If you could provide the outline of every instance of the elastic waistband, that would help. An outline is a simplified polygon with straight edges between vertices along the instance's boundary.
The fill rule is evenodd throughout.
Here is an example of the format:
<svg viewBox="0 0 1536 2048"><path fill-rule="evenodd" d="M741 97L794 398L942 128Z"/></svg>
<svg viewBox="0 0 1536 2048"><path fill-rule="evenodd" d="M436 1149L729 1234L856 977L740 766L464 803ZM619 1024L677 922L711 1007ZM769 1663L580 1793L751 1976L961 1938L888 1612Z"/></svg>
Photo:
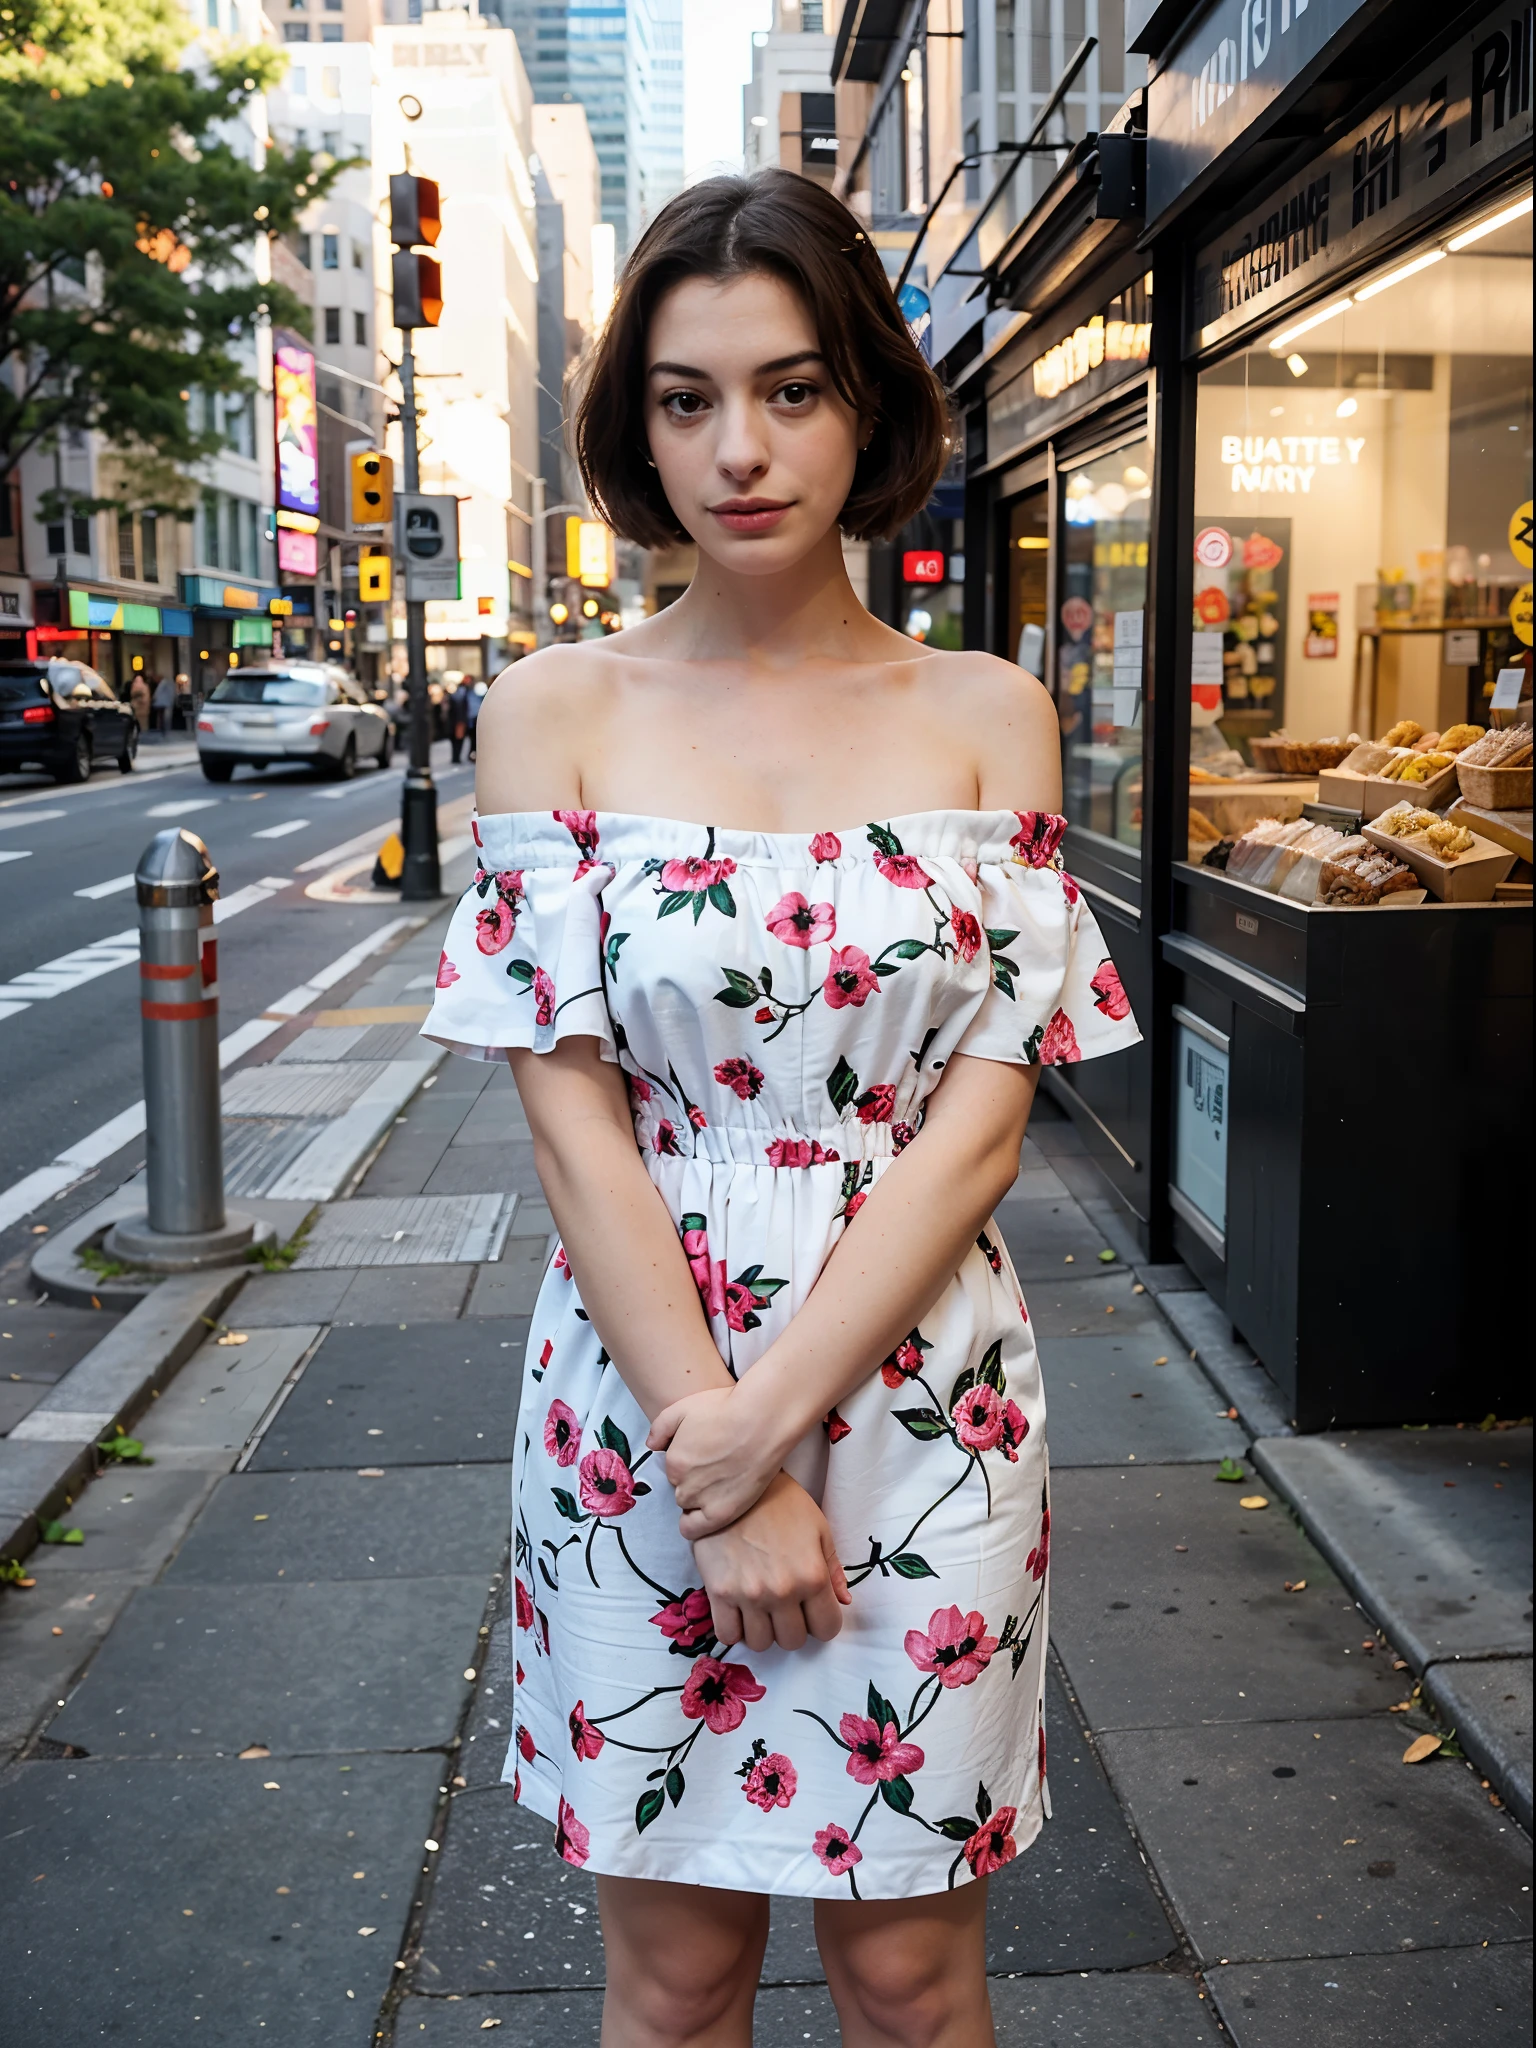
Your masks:
<svg viewBox="0 0 1536 2048"><path fill-rule="evenodd" d="M698 1130L688 1124L648 1118L637 1122L637 1137L643 1151L662 1157L677 1157L732 1167L754 1167L769 1170L799 1170L891 1159L913 1136L910 1126L888 1123L831 1125L813 1133L733 1125L710 1125Z"/></svg>

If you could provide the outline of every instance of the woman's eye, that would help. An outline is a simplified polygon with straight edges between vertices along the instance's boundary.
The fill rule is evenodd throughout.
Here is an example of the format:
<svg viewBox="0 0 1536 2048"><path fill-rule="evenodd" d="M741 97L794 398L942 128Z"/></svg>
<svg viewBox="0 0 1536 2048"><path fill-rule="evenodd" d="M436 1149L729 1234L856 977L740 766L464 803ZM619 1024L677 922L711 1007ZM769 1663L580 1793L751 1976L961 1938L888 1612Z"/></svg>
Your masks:
<svg viewBox="0 0 1536 2048"><path fill-rule="evenodd" d="M782 387L778 395L780 399L792 406L802 405L810 401L816 394L816 387L807 383L793 383Z"/></svg>
<svg viewBox="0 0 1536 2048"><path fill-rule="evenodd" d="M664 408L681 417L693 417L704 408L705 402L698 393L684 391L668 394L663 403Z"/></svg>

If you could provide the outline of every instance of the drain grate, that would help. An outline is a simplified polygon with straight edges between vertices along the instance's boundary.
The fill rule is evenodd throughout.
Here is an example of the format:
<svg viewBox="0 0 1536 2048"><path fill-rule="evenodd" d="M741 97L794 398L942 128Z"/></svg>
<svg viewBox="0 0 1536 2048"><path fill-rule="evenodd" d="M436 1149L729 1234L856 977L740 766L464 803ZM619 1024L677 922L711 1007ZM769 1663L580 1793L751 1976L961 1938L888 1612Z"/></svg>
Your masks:
<svg viewBox="0 0 1536 2048"><path fill-rule="evenodd" d="M505 1244L518 1199L512 1193L352 1199L325 1205L294 1270L355 1266L372 1267L497 1260Z"/></svg>
<svg viewBox="0 0 1536 2048"><path fill-rule="evenodd" d="M225 1191L231 1197L257 1197L265 1195L278 1178L329 1122L325 1117L225 1118L223 1132Z"/></svg>
<svg viewBox="0 0 1536 2048"><path fill-rule="evenodd" d="M355 1103L375 1079L387 1071L386 1062L338 1061L316 1066L275 1063L249 1068L237 1073L224 1091L223 1106L226 1115L266 1117L337 1116Z"/></svg>

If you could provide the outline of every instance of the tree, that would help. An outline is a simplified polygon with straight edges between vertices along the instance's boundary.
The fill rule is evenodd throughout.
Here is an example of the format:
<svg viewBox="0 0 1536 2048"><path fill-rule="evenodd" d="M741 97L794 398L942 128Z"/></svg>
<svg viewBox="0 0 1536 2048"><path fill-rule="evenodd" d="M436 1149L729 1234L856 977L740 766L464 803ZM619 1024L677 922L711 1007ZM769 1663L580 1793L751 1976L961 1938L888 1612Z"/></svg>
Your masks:
<svg viewBox="0 0 1536 2048"><path fill-rule="evenodd" d="M85 29L85 62L114 46L113 17L123 29L115 62L135 64L79 91L48 83L72 31L60 33L57 48L30 59L0 93L0 486L31 449L52 445L65 429L95 429L120 453L121 494L75 506L174 509L188 494L180 473L219 447L219 437L193 425L189 390L236 391L251 383L233 348L267 318L307 330L308 312L284 286L256 281L249 258L254 238L284 234L345 167L322 154L270 145L258 170L231 144L226 131L250 96L276 81L286 61L281 54L252 46L178 68L164 53L171 25L184 37L187 17L170 1L179 26L167 23L160 0L32 0L32 34L44 12ZM0 10L0 26L15 29L15 7ZM50 491L41 506L46 517L59 514ZM15 55L13 38L0 38L0 55Z"/></svg>

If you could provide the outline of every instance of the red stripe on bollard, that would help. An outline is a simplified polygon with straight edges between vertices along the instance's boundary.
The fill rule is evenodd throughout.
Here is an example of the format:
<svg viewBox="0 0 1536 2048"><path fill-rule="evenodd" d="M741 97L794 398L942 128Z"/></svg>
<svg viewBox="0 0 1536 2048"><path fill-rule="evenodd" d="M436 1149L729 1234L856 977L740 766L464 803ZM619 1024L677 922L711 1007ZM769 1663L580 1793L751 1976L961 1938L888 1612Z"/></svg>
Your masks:
<svg viewBox="0 0 1536 2048"><path fill-rule="evenodd" d="M218 1013L217 998L191 1003L163 1003L141 1000L141 1016L152 1021L172 1021L195 1020L216 1017Z"/></svg>
<svg viewBox="0 0 1536 2048"><path fill-rule="evenodd" d="M195 962L180 964L158 964L141 960L140 967L141 978L153 980L178 980L188 978L198 970Z"/></svg>

